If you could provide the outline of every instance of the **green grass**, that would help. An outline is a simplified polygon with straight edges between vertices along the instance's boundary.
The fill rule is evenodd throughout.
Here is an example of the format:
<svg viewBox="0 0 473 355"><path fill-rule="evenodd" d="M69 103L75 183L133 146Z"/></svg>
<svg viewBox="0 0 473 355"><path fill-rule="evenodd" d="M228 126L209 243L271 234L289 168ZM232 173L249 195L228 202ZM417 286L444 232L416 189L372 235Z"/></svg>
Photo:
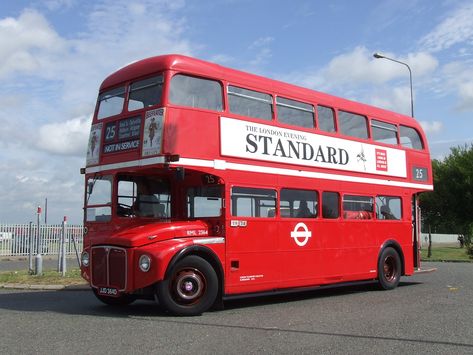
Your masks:
<svg viewBox="0 0 473 355"><path fill-rule="evenodd" d="M473 261L466 252L467 248L451 247L432 247L432 254L430 258L427 257L428 250L425 246L421 251L421 259L425 261L466 261L473 262Z"/></svg>
<svg viewBox="0 0 473 355"><path fill-rule="evenodd" d="M85 284L86 282L80 275L80 269L77 268L67 271L65 277L62 277L62 274L55 271L45 271L42 276L36 275L31 275L26 271L16 271L0 272L0 283L7 284L5 283L20 284L51 285L72 285Z"/></svg>

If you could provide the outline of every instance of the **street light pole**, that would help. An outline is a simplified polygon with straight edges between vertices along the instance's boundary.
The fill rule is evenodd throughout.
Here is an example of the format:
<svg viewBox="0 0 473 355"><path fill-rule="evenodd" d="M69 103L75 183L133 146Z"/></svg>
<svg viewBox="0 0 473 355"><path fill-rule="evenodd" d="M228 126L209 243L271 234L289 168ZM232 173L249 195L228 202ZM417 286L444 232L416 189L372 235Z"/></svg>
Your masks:
<svg viewBox="0 0 473 355"><path fill-rule="evenodd" d="M377 59L386 59L403 65L406 66L409 72L410 84L410 89L411 109L411 117L414 117L414 110L413 91L412 77L412 73L411 69L407 63L388 57L379 53L375 53L374 52L373 57Z"/></svg>

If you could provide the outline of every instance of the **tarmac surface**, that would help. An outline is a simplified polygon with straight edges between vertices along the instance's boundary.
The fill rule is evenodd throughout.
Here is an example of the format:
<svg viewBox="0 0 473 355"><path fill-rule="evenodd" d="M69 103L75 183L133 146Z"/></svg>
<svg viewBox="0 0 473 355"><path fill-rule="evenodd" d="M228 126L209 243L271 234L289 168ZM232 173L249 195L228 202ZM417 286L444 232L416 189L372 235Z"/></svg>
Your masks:
<svg viewBox="0 0 473 355"><path fill-rule="evenodd" d="M425 263L424 267L438 268L436 272L402 278L399 287L391 291L379 291L375 283L283 295L227 301L223 310L206 312L198 317L171 317L156 302L140 300L126 307L112 307L101 304L90 291L47 291L0 289L0 354L87 354L148 353L171 354L334 354L473 354L473 308L470 303L473 298L473 263Z"/></svg>

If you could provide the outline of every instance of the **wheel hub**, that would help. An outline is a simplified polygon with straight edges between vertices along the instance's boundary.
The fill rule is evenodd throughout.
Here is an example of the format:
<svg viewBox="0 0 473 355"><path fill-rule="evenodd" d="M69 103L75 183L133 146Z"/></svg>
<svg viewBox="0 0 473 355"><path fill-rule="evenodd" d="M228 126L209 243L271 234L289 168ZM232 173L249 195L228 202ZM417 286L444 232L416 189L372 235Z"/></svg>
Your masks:
<svg viewBox="0 0 473 355"><path fill-rule="evenodd" d="M175 280L175 290L177 294L180 299L186 302L192 302L200 298L204 292L205 288L204 280L202 276L198 271L194 270L184 270L178 274Z"/></svg>
<svg viewBox="0 0 473 355"><path fill-rule="evenodd" d="M393 281L393 280L395 277L396 273L396 269L395 262L392 257L389 256L385 258L384 265L384 274L387 281Z"/></svg>

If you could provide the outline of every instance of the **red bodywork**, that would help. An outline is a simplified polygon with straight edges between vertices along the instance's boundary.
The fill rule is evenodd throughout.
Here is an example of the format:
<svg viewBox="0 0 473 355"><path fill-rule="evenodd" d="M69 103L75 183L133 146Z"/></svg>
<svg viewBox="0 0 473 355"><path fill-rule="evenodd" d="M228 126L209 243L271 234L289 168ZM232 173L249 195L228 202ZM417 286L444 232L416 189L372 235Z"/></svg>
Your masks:
<svg viewBox="0 0 473 355"><path fill-rule="evenodd" d="M158 107L165 107L162 151L157 155L143 157L141 147L117 153L101 154L98 162L86 167L86 180L97 174L114 174L128 172L135 174L177 176L181 167L186 169L183 181L174 179L173 195L182 202L173 207L173 219L161 221L117 217L113 206L111 219L106 222L85 222L88 232L85 237L84 250L90 253L93 248L116 248L116 267L112 271L113 264L101 265L92 258L91 266L82 268L84 279L95 280L91 270L104 275L108 273L109 281L104 276L91 282L93 287L108 286L120 288L120 292L132 293L161 281L175 258L190 252L201 255L219 267L223 296L377 278L379 252L387 244L396 246L402 257L403 274L410 275L414 272L414 257L412 231L412 199L417 193L432 189L432 175L427 140L419 124L410 117L272 80L241 72L177 54L146 59L132 64L109 76L101 85L101 92L159 73L164 75L163 97ZM261 160L253 160L222 154L221 116L252 123L269 125L282 129L296 129L274 120L264 122L260 120L234 114L229 111L227 95L223 95L223 112L175 106L169 100L168 87L172 76L179 73L217 80L225 91L230 84L302 101L356 113L397 125L406 125L418 131L424 143L424 150L407 149L400 146L394 148L406 153L406 177L382 176L383 181L377 176L361 172L311 167ZM291 236L300 220L284 217L278 214L271 220L259 218L231 216L231 191L233 186L245 186L259 188L273 188L279 193L283 187L338 192L346 194L399 196L402 200L402 217L400 221L382 221L374 219L346 219L347 215L334 219L322 219L320 205L317 218L304 220L306 226L311 232L311 237L303 248L296 244ZM187 179L193 179L194 186L201 176L210 176L224 187L224 204L220 218L185 220L184 188L188 186ZM389 149L392 145L325 132L312 129L296 128L302 132L344 139L357 143L375 144L379 147ZM98 120L95 114L93 124L117 121L130 117L145 119L147 108L128 112L125 108L121 114ZM143 253L151 256L151 269L146 274L138 269L138 260ZM419 182L413 175L416 168L426 169L428 176ZM120 279L117 275L123 273L127 276L114 284L109 280ZM111 251L98 249L97 254ZM117 198L115 186L112 201Z"/></svg>

